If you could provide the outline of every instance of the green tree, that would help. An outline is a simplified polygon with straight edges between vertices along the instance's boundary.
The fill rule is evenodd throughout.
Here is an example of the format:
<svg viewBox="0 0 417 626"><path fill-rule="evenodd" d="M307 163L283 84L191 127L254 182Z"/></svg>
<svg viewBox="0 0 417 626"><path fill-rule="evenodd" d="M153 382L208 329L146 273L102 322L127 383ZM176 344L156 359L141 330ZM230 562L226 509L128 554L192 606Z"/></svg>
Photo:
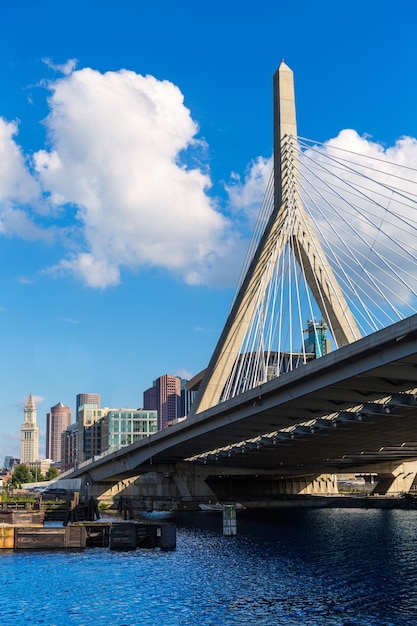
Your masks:
<svg viewBox="0 0 417 626"><path fill-rule="evenodd" d="M32 482L32 475L27 466L23 464L16 465L16 467L12 475L10 483L15 487L22 485L23 483Z"/></svg>
<svg viewBox="0 0 417 626"><path fill-rule="evenodd" d="M53 466L50 466L50 467L46 474L47 480L51 480L57 477L59 474L57 467Z"/></svg>
<svg viewBox="0 0 417 626"><path fill-rule="evenodd" d="M43 482L45 479L44 475L41 473L40 468L36 468L31 470L31 475L32 479L28 482Z"/></svg>

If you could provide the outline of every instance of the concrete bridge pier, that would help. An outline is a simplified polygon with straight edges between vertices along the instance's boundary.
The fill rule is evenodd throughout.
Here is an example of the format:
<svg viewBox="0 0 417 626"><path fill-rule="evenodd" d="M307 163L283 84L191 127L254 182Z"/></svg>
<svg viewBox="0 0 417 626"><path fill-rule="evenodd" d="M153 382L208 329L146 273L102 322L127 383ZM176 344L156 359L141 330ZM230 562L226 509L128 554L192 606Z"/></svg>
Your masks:
<svg viewBox="0 0 417 626"><path fill-rule="evenodd" d="M161 506L165 503L195 503L228 499L244 500L245 498L267 500L278 495L338 495L337 475L326 474L280 478L276 476L266 474L258 476L242 475L242 469L232 473L230 468L224 468L224 474L217 466L218 477L213 476L213 467L186 463L154 467L152 471L116 482L94 482L89 475L85 476L80 496L85 497L92 497L100 501L110 503L124 496L144 503L146 507Z"/></svg>
<svg viewBox="0 0 417 626"><path fill-rule="evenodd" d="M310 477L308 476L294 481L295 491L291 492L299 495L339 495L337 480L337 476L334 474L321 474L319 475Z"/></svg>
<svg viewBox="0 0 417 626"><path fill-rule="evenodd" d="M123 495L129 495L135 482L138 478L138 476L134 476L117 481L111 481L95 482L87 473L83 478L80 488L80 498L89 498L91 497L97 500L108 502Z"/></svg>
<svg viewBox="0 0 417 626"><path fill-rule="evenodd" d="M398 496L402 493L408 493L416 477L417 471L417 461L413 461L409 462L404 462L396 466L391 467L384 471L385 470L378 471L378 475L379 479L377 484L372 492L373 494Z"/></svg>
<svg viewBox="0 0 417 626"><path fill-rule="evenodd" d="M133 488L137 497L153 499L165 499L170 498L185 502L214 501L226 498L242 501L247 497L252 498L278 495L338 495L337 475L331 474L325 474L305 476L289 477L282 479L274 478L268 475L261 477L242 476L241 470L235 474L230 475L230 468L224 472L229 472L229 476L224 476L224 482L220 477L220 483L213 479L212 468L192 465L187 463L179 463L170 468L142 475L135 483ZM271 479L276 487L270 488Z"/></svg>
<svg viewBox="0 0 417 626"><path fill-rule="evenodd" d="M279 479L274 479L272 488L271 495L288 495L292 496L297 495L338 495L339 493L336 474L321 474L319 475L312 475L288 477ZM265 475L264 480L269 482ZM261 486L260 491L263 491Z"/></svg>
<svg viewBox="0 0 417 626"><path fill-rule="evenodd" d="M183 500L189 499L191 500L196 498L211 499L215 498L215 495L207 483L206 480L208 474L202 471L202 467L194 467L190 468L188 464L184 464L185 466L178 466L176 471L172 477L177 490Z"/></svg>
<svg viewBox="0 0 417 626"><path fill-rule="evenodd" d="M216 500L217 496L207 483L206 480L209 473L201 465L197 466L187 463L179 463L174 465L156 466L151 470L138 476L134 476L117 481L94 482L88 474L84 476L80 491L80 498L88 498L92 497L97 500L109 504L117 500L121 497L127 497L145 503L146 508L152 508L154 501L169 502L195 502L211 500Z"/></svg>
<svg viewBox="0 0 417 626"><path fill-rule="evenodd" d="M277 499L284 499L287 495L291 500L293 496L320 495L338 495L337 475L333 474L292 475L282 476L274 473L254 474L243 473L227 474L227 469L223 475L211 473L207 482L216 494L218 500L235 500L243 503L248 502L269 506L271 502Z"/></svg>
<svg viewBox="0 0 417 626"><path fill-rule="evenodd" d="M187 463L179 463L172 466L167 466L141 476L135 483L134 487L136 496L140 496L157 499L159 497L162 499L171 498L185 502L211 499L215 499L216 495L206 482L208 471L204 470L203 466L197 466Z"/></svg>

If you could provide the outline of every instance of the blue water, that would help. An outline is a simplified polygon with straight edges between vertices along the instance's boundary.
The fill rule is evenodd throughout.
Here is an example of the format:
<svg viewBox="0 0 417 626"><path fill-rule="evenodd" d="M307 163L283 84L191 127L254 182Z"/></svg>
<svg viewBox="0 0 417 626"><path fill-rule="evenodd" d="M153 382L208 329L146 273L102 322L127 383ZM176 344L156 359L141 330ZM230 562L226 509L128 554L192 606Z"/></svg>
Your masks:
<svg viewBox="0 0 417 626"><path fill-rule="evenodd" d="M78 552L0 552L0 618L2 624L25 625L110 626L243 625L410 626L417 623L417 511L340 509L309 509L255 513L248 511L238 512L238 537L222 537L221 512L168 515L162 519L177 522L177 549L172 552L141 550L130 552L112 552L105 548L93 548Z"/></svg>

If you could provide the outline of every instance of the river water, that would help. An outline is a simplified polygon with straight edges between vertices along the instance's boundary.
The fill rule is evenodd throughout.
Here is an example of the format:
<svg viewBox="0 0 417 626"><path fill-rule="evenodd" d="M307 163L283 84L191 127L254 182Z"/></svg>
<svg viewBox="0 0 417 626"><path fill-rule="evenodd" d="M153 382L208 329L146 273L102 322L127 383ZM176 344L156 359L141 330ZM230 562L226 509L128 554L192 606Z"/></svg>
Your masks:
<svg viewBox="0 0 417 626"><path fill-rule="evenodd" d="M139 550L132 552L113 552L106 548L94 548L73 552L1 551L0 556L0 618L2 624L58 626L178 626L278 625L335 626L411 626L417 623L417 511L349 509L284 509L264 512L238 511L238 536L222 537L222 513L210 512L148 515L147 519L162 519L177 523L177 548L173 551Z"/></svg>

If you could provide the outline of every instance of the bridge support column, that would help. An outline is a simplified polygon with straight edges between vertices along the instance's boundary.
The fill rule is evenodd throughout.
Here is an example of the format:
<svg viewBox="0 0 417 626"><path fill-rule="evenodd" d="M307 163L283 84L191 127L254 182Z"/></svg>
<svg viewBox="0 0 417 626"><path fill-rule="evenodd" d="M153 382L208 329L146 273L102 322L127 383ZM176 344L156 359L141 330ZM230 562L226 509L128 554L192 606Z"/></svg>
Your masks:
<svg viewBox="0 0 417 626"><path fill-rule="evenodd" d="M206 498L213 498L214 494L205 481L206 476L204 477L201 475L185 476L180 474L173 474L173 480L177 490L182 499L187 500L187 499L191 500L195 497Z"/></svg>
<svg viewBox="0 0 417 626"><path fill-rule="evenodd" d="M385 472L384 471L378 472L379 479L377 484L372 493L380 495L398 495L409 492L417 473L417 464L416 460L411 462L405 462L390 470Z"/></svg>
<svg viewBox="0 0 417 626"><path fill-rule="evenodd" d="M294 486L294 490L292 493L299 495L338 495L337 475L332 474L323 474L316 476L309 476L293 479Z"/></svg>
<svg viewBox="0 0 417 626"><path fill-rule="evenodd" d="M173 478L177 491L183 500L201 499L212 499L216 497L215 494L206 482L209 472L205 472L201 466L196 466L185 463L178 463L173 474Z"/></svg>
<svg viewBox="0 0 417 626"><path fill-rule="evenodd" d="M202 466L197 466L187 463L177 463L179 464L156 469L155 471L146 473L136 480L133 489L135 496L150 500L166 500L195 501L211 499L216 499L216 496L205 480L210 473L203 470Z"/></svg>
<svg viewBox="0 0 417 626"><path fill-rule="evenodd" d="M116 483L107 483L96 485L96 487L93 483L92 495L102 501L106 502L118 497L122 495L124 496L132 494L132 489L129 490L134 484L138 477L136 476L130 478L126 478Z"/></svg>

